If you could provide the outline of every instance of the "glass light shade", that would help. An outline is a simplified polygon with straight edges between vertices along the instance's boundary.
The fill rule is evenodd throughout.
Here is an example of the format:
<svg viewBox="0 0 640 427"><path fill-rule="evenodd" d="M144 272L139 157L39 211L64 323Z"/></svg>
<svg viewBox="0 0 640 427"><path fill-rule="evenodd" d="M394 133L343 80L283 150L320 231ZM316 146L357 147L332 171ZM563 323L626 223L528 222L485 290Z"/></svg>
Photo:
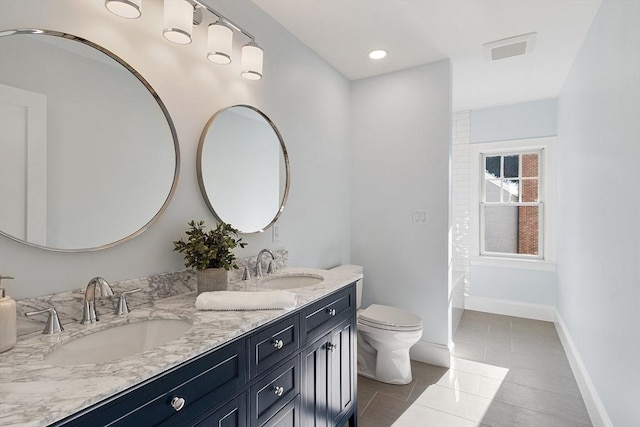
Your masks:
<svg viewBox="0 0 640 427"><path fill-rule="evenodd" d="M209 25L208 30L208 49L207 58L211 61L218 64L228 64L232 62L232 46L233 32L231 28L221 21Z"/></svg>
<svg viewBox="0 0 640 427"><path fill-rule="evenodd" d="M241 76L246 79L253 80L259 80L262 78L263 62L263 50L253 41L242 47L241 70Z"/></svg>
<svg viewBox="0 0 640 427"><path fill-rule="evenodd" d="M132 19L139 18L141 15L141 4L142 0L105 0L105 7L111 12L118 16L123 18Z"/></svg>
<svg viewBox="0 0 640 427"><path fill-rule="evenodd" d="M187 44L191 42L191 37L193 25L193 14L194 10L191 4L184 0L164 0L164 27L163 34L165 38L175 43L182 44Z"/></svg>

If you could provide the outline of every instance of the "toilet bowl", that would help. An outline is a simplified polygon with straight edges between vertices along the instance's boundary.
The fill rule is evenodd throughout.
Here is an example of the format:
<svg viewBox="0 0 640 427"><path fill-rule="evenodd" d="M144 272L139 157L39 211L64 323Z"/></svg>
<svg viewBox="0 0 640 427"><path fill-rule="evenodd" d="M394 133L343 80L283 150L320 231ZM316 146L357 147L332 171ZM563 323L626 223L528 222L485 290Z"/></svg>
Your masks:
<svg viewBox="0 0 640 427"><path fill-rule="evenodd" d="M373 304L362 310L358 310L357 319L357 348L358 374L379 381L392 384L407 384L412 381L412 377L409 351L411 347L419 341L422 335L422 321L420 317L408 311L393 307L377 304ZM363 267L352 265L343 265L335 268L357 274L363 272ZM356 308L361 308L362 279L356 283Z"/></svg>
<svg viewBox="0 0 640 427"><path fill-rule="evenodd" d="M358 374L386 383L395 384L409 384L412 380L412 376L409 352L411 347L419 341L422 335L422 322L419 316L404 310L383 305L373 304L358 313L357 325L358 359Z"/></svg>

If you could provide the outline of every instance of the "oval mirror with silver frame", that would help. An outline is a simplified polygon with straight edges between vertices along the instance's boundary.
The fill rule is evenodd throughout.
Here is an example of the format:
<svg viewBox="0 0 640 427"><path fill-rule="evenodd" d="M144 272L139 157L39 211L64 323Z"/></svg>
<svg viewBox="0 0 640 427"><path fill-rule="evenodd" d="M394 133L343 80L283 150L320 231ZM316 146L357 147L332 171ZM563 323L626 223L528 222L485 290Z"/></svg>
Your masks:
<svg viewBox="0 0 640 427"><path fill-rule="evenodd" d="M0 31L0 234L31 246L62 252L92 251L111 247L131 239L146 230L165 210L175 190L179 173L179 146L173 122L165 106L149 83L127 63L108 50L88 40L62 32L29 29Z"/></svg>
<svg viewBox="0 0 640 427"><path fill-rule="evenodd" d="M282 136L272 121L262 112L256 108L248 105L235 105L221 110L211 117L204 129L199 142L197 157L197 171L200 188L206 204L217 219L230 224L243 233L251 233L262 232L277 220L284 208L289 190L290 175L288 154Z"/></svg>

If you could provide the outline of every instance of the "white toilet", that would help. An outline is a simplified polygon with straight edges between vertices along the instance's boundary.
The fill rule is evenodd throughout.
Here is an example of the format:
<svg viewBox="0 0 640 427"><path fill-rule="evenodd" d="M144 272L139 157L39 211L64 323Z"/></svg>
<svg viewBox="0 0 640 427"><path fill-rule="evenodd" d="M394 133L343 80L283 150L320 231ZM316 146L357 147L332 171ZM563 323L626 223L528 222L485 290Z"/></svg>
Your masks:
<svg viewBox="0 0 640 427"><path fill-rule="evenodd" d="M357 319L357 350L358 374L379 381L392 384L407 384L412 381L412 377L409 353L410 348L421 339L423 327L421 318L415 314L398 308L374 304L361 311L362 279L356 283L357 292L356 301L358 310ZM355 273L362 273L364 269L360 266L350 265L344 265L334 268Z"/></svg>

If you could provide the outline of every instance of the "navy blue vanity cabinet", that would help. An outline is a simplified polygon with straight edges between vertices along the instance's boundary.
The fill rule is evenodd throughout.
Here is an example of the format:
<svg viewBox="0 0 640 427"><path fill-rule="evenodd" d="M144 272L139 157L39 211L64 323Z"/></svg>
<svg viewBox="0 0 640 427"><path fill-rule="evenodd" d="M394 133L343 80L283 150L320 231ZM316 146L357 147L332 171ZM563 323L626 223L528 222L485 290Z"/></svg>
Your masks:
<svg viewBox="0 0 640 427"><path fill-rule="evenodd" d="M214 349L52 425L56 426L183 427L195 426L252 427L303 427L356 425L355 284L351 284L281 318L277 319L222 346Z"/></svg>

